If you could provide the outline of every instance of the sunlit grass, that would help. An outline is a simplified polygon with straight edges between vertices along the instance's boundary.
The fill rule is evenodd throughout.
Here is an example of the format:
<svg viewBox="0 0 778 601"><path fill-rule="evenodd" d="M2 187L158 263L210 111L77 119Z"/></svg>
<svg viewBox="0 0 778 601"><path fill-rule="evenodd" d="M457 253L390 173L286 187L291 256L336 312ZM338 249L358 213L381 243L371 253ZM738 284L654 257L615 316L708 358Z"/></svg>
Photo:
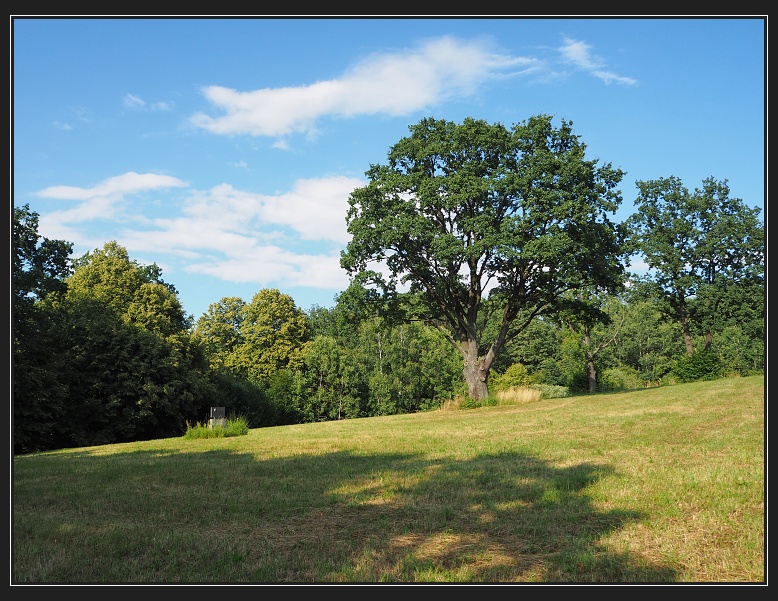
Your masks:
<svg viewBox="0 0 778 601"><path fill-rule="evenodd" d="M541 390L537 388L523 387L513 387L503 390L497 391L494 395L498 401L498 405L524 404L525 403L539 401L542 396Z"/></svg>
<svg viewBox="0 0 778 601"><path fill-rule="evenodd" d="M183 437L16 456L13 463L13 583L87 583L538 582L761 583L765 578L764 377L749 377L679 385L624 393L516 400L485 407L247 430L243 436Z"/></svg>

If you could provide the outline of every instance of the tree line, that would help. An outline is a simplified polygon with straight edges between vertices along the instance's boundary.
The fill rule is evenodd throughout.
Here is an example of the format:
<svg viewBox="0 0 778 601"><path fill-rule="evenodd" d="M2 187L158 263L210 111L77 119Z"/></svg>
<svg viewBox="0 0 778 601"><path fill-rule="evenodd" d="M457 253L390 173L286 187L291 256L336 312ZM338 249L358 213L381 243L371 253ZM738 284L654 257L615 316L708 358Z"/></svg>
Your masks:
<svg viewBox="0 0 778 601"><path fill-rule="evenodd" d="M586 148L567 121L555 128L550 117L542 114L509 128L472 119L457 123L427 118L409 128L411 133L390 149L387 164L370 166L367 185L351 192L346 220L351 239L340 258L351 285L335 297L333 306L301 310L290 296L276 289L261 289L250 299L223 297L196 320L185 313L174 285L164 281L158 265L139 265L116 240L71 261L72 243L40 237L37 214L26 205L13 208L12 347L14 449L16 453L177 436L189 425L205 420L211 406L222 406L258 427L431 410L456 397L471 405L488 403L493 392L514 386L545 387L546 394L605 392L700 379L761 373L764 368L764 226L756 209L729 195L728 182L709 178L691 192L676 176L637 183L636 212L620 224L610 220L622 200L617 188L624 172L585 157ZM650 268L642 276L628 271L636 256Z"/></svg>

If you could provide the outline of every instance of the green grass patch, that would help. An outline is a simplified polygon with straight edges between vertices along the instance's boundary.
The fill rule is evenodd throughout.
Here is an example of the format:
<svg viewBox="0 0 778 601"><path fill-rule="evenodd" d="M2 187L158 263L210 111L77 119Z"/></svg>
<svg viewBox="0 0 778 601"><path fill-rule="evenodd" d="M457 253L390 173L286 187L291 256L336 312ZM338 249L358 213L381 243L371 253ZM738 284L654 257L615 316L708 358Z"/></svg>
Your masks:
<svg viewBox="0 0 778 601"><path fill-rule="evenodd" d="M246 430L239 436L181 437L14 456L12 477L12 584L127 584L504 582L509 583L765 583L765 408L763 375L675 385L629 392L571 396L481 407L466 411L440 411Z"/></svg>

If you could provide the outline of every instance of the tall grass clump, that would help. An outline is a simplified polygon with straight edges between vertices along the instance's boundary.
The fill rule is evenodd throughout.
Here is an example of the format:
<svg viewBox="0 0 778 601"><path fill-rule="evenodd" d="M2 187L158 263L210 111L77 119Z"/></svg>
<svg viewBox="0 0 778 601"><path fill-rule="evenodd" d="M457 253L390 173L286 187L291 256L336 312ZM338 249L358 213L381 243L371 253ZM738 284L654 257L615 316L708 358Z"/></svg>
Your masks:
<svg viewBox="0 0 778 601"><path fill-rule="evenodd" d="M232 416L227 419L226 426L218 423L212 425L204 424L197 422L193 427L188 421L186 431L182 437L189 439L218 438L245 435L249 433L249 421L243 416Z"/></svg>
<svg viewBox="0 0 778 601"><path fill-rule="evenodd" d="M542 393L538 388L532 387L512 387L507 389L499 390L494 393L499 405L512 405L521 404L529 402L538 401L542 398Z"/></svg>

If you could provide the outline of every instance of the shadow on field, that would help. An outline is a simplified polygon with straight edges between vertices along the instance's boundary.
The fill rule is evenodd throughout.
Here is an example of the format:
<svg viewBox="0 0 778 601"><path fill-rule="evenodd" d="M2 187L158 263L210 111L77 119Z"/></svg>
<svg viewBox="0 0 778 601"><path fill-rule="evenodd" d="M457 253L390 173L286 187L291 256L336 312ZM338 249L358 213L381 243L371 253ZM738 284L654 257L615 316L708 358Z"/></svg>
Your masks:
<svg viewBox="0 0 778 601"><path fill-rule="evenodd" d="M50 507L44 518L78 522L79 561L91 562L94 572L112 582L208 582L259 583L363 582L674 582L675 572L640 555L610 552L598 541L642 515L627 509L599 510L593 506L586 489L603 477L615 476L607 465L585 464L556 467L543 460L515 453L491 454L461 461L409 455L362 455L344 452L263 460L226 450L170 454L143 452L108 455L77 453L56 459L68 467L46 478L46 487L26 487L22 477L16 487L16 533L25 520L35 521L37 508ZM90 545L90 536L104 537L106 529L115 528L123 543L107 551L102 544ZM41 553L63 554L69 542L63 535L56 541L33 541ZM64 565L45 580L78 581L76 569ZM29 508L18 495L36 497ZM91 490L86 505L81 490ZM45 498L53 489L57 498Z"/></svg>

